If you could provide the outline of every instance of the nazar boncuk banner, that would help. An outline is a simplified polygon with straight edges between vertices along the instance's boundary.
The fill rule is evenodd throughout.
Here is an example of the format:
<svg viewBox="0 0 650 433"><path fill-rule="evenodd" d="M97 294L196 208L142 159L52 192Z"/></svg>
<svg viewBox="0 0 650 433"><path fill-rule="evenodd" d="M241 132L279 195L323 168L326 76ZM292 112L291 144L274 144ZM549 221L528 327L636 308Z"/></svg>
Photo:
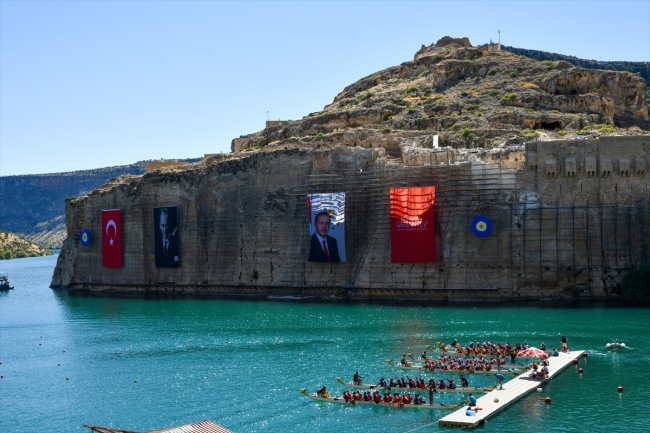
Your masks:
<svg viewBox="0 0 650 433"><path fill-rule="evenodd" d="M155 252L155 266L159 268L178 267L180 263L179 259L178 240L178 217L177 206L168 206L166 207L158 207L154 208L154 230Z"/></svg>
<svg viewBox="0 0 650 433"><path fill-rule="evenodd" d="M391 252L391 262L406 262L410 263L421 262L437 262L435 239L434 207L435 203L435 187L413 187L409 188L390 188Z"/></svg>
<svg viewBox="0 0 650 433"><path fill-rule="evenodd" d="M307 194L310 235L310 249L308 261L313 262L335 263L340 262L346 262L345 239L345 192L339 193L329 193Z"/></svg>
<svg viewBox="0 0 650 433"><path fill-rule="evenodd" d="M121 209L114 210L102 210L102 263L104 267L111 268L122 268L122 240Z"/></svg>

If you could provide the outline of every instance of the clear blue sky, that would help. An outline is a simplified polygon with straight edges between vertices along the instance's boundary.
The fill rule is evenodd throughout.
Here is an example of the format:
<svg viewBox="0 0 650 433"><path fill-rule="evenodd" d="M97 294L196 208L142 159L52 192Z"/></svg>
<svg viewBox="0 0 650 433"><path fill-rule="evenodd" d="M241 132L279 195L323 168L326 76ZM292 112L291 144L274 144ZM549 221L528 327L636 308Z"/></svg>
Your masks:
<svg viewBox="0 0 650 433"><path fill-rule="evenodd" d="M323 108L346 86L371 73L412 59L422 44L428 45L444 36L467 37L476 45L498 39L498 29L504 44L601 60L650 61L650 1L555 1L535 2L513 1L349 2L85 1L0 1L0 175L60 172L126 164L146 159L185 158L229 151L232 138L263 129L268 110L272 119L297 119Z"/></svg>

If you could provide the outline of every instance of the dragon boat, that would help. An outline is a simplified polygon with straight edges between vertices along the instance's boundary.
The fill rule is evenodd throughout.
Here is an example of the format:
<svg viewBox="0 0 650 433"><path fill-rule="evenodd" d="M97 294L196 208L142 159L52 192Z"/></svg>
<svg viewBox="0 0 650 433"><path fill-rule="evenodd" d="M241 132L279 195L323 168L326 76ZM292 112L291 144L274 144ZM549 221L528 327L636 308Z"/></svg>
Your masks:
<svg viewBox="0 0 650 433"><path fill-rule="evenodd" d="M326 397L319 396L315 393L309 394L304 388L299 391L312 400L334 403L356 405L381 406L395 408L412 408L427 409L454 410L465 404L465 400L454 404L433 403L433 405L429 404L416 404L410 403L408 404L401 402L399 404L382 402L376 403L373 401L355 401L353 400L349 402L345 400L342 396Z"/></svg>
<svg viewBox="0 0 650 433"><path fill-rule="evenodd" d="M478 370L470 371L466 369L461 370L459 369L450 369L444 370L439 368L433 369L428 369L423 365L415 365L412 363L403 364L399 362L395 364L389 358L385 361L393 367L399 369L423 371L438 372L447 374L452 373L475 374L495 374L499 373L504 374L513 374L515 375L523 373L527 368L517 368L501 367L499 370L495 367L490 370Z"/></svg>
<svg viewBox="0 0 650 433"><path fill-rule="evenodd" d="M402 391L421 392L423 393L428 392L428 388L423 389L421 388L410 388L409 386L403 387L392 387L388 386L384 387L379 385L365 384L355 384L351 382L345 383L339 376L335 379L341 384L348 388L368 390ZM436 392L466 393L486 393L495 389L495 386L486 388L474 387L458 387L454 389L447 389L449 388L442 389L436 388Z"/></svg>

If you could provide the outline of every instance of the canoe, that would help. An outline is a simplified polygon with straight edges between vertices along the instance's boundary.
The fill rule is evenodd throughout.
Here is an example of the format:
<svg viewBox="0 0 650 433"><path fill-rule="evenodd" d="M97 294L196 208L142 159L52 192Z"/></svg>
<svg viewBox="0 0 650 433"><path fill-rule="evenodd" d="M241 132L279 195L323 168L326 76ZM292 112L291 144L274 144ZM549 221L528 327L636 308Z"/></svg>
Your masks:
<svg viewBox="0 0 650 433"><path fill-rule="evenodd" d="M345 383L339 376L335 379L341 384L348 388L370 390L404 391L409 391L419 393L424 393L428 392L428 388L423 389L419 388L399 387L385 387L377 385L366 384L356 385L351 382ZM440 389L436 388L436 392L468 393L484 393L492 391L496 386L493 386L488 388L470 387L458 387L454 389Z"/></svg>
<svg viewBox="0 0 650 433"><path fill-rule="evenodd" d="M394 408L410 408L431 409L454 410L465 404L467 402L463 401L453 404L447 405L440 403L416 405L414 404L406 404L396 405L392 403L377 403L370 401L360 401L346 402L344 398L340 396L328 397L319 397L316 393L312 394L308 394L304 388L299 391L307 397L314 400L326 402L353 405L357 405L380 406Z"/></svg>
<svg viewBox="0 0 650 433"><path fill-rule="evenodd" d="M481 370L476 370L472 373L467 370L463 370L453 369L443 370L438 368L434 370L429 370L424 366L414 365L408 366L401 363L394 364L390 359L385 361L390 365L395 368L409 370L426 371L442 373L448 374L451 373L474 374L495 374L499 373L504 374L514 374L516 375L524 372L528 368L508 368L502 367L499 371L495 368L489 371Z"/></svg>

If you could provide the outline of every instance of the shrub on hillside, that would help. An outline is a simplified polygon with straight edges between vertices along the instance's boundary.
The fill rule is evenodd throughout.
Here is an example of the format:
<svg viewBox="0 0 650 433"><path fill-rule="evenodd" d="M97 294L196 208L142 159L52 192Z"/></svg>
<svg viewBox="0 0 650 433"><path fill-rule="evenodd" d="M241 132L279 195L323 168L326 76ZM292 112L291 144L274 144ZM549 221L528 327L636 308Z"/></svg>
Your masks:
<svg viewBox="0 0 650 433"><path fill-rule="evenodd" d="M486 73L491 76L491 75L495 75L497 73L496 69L492 68Z"/></svg>
<svg viewBox="0 0 650 433"><path fill-rule="evenodd" d="M516 93L508 93L501 98L500 101L501 104L504 104L518 97L518 94Z"/></svg>

